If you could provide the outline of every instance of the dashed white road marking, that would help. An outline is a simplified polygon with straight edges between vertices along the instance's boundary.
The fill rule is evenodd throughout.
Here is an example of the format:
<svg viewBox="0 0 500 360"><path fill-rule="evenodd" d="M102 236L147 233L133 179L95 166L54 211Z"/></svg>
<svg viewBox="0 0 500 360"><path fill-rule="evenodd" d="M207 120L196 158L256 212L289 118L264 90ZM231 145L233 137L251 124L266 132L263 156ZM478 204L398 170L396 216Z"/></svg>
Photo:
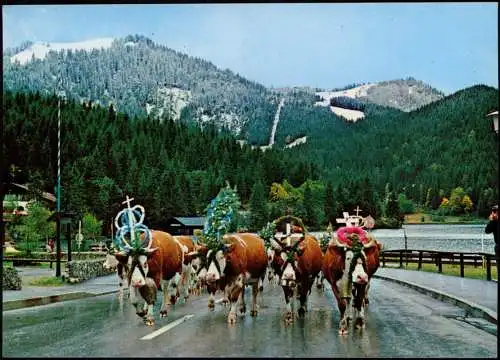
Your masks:
<svg viewBox="0 0 500 360"><path fill-rule="evenodd" d="M141 338L141 340L150 340L162 334L176 326L180 324L188 319L192 318L195 314L188 314L190 315L186 315L181 318L174 321L151 333Z"/></svg>

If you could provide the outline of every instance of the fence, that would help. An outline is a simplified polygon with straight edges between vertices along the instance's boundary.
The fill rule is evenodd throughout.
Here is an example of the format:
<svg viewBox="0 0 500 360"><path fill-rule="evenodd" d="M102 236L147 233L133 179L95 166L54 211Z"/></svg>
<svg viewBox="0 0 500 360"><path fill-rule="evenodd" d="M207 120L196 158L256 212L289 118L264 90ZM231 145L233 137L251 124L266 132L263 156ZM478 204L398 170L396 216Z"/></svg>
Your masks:
<svg viewBox="0 0 500 360"><path fill-rule="evenodd" d="M400 249L398 250L385 250L381 252L381 256L382 266L385 267L387 263L399 263L399 267L403 267L403 262L408 263L414 263L418 264L418 270L422 269L422 264L436 264L439 273L442 273L442 264L460 264L460 276L464 278L464 271L465 265L472 265L476 267L485 265L486 269L486 276L488 281L492 281L491 272L492 265L496 265L496 259L494 254L478 252L474 253L468 252L452 252L440 251Z"/></svg>

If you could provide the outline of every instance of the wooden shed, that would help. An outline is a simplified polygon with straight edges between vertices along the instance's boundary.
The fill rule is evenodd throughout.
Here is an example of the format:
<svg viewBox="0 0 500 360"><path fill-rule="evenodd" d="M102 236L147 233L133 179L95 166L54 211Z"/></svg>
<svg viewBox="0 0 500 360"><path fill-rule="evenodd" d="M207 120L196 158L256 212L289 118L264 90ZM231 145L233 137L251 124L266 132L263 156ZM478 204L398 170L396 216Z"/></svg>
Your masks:
<svg viewBox="0 0 500 360"><path fill-rule="evenodd" d="M194 229L203 229L205 223L206 217L172 217L167 221L166 226L166 231L173 235L193 235Z"/></svg>

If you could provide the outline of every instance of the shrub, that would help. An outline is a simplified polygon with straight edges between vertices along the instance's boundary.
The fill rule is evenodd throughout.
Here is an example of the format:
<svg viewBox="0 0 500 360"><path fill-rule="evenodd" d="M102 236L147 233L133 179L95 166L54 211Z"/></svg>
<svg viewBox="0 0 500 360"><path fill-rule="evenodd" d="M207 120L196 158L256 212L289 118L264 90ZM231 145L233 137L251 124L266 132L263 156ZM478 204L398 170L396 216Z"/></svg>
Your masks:
<svg viewBox="0 0 500 360"><path fill-rule="evenodd" d="M4 266L3 269L3 276L2 289L5 290L21 290L22 286L22 281L20 276L15 268L11 266Z"/></svg>

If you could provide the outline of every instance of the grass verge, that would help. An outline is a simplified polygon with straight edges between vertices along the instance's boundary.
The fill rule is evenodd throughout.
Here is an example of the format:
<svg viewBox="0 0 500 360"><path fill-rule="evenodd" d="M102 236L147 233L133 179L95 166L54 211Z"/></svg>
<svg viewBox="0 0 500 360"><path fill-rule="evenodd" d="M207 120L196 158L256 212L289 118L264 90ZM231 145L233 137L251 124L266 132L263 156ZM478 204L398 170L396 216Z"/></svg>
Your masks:
<svg viewBox="0 0 500 360"><path fill-rule="evenodd" d="M467 264L464 268L464 278L471 278L475 279L486 280L486 268L481 266L474 267L473 265L467 266ZM460 276L460 264L442 264L442 274L452 276ZM428 264L424 263L420 271L431 272L437 273L438 269L436 265L432 264ZM403 269L410 270L418 270L418 264L409 262L407 266L403 261ZM497 280L498 278L497 270L496 266L491 266L491 278Z"/></svg>
<svg viewBox="0 0 500 360"><path fill-rule="evenodd" d="M62 279L57 277L50 276L48 277L40 277L28 280L28 285L37 286L62 286L66 284Z"/></svg>

